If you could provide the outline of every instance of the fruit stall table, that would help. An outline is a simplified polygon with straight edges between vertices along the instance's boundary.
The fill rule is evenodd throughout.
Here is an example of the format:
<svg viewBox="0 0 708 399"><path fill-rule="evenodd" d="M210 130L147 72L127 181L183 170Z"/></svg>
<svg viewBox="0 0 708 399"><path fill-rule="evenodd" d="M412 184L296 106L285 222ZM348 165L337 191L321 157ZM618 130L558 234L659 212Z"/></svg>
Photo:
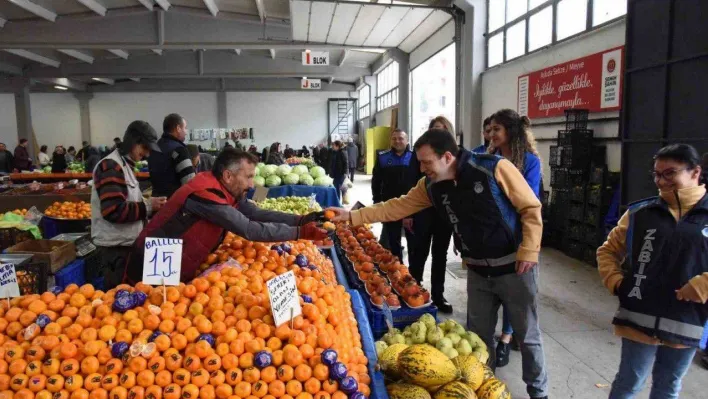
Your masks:
<svg viewBox="0 0 708 399"><path fill-rule="evenodd" d="M282 185L284 186L269 187L267 198L274 198L290 196L303 197L308 197L314 194L316 196L316 200L322 208L333 207L341 207L341 203L338 197L337 192L333 186L325 187L300 185ZM248 191L248 199L252 198L255 192L253 189Z"/></svg>
<svg viewBox="0 0 708 399"><path fill-rule="evenodd" d="M33 181L46 182L66 181L75 179L81 181L88 181L92 179L92 173L11 173L9 176L10 180L15 183L28 183ZM149 180L149 172L137 172L136 177L140 180Z"/></svg>
<svg viewBox="0 0 708 399"><path fill-rule="evenodd" d="M43 211L56 202L72 201L75 202L81 201L90 202L91 191L90 187L80 188L67 188L57 189L54 184L42 184L39 190L31 191L28 185L23 185L13 186L4 192L0 194L0 212L2 213L18 209L27 209L35 206L38 210Z"/></svg>

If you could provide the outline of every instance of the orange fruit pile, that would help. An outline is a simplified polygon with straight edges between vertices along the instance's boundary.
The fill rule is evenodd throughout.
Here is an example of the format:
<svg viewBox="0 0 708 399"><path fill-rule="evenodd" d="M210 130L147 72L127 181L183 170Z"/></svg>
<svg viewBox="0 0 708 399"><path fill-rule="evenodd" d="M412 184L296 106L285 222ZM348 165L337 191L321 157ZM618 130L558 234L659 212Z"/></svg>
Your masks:
<svg viewBox="0 0 708 399"><path fill-rule="evenodd" d="M44 214L50 217L68 219L91 219L91 204L83 201L75 202L66 201L64 202L55 202L45 210Z"/></svg>
<svg viewBox="0 0 708 399"><path fill-rule="evenodd" d="M90 285L68 285L63 292L26 296L0 301L0 399L348 399L321 359L324 350L333 349L347 369L347 375L358 382L358 391L368 397L370 377L349 295L342 286L336 284L331 263L309 242L291 242L291 253L279 253L264 244L251 242L229 234L224 242L222 252L242 258L244 267L226 267L175 287L153 287L139 283L134 287L123 285L107 292L97 291ZM266 284L267 279L292 270L296 276L302 312L289 323L274 326ZM122 312L115 311L124 295L143 298L144 303ZM303 254L316 269L298 267L294 258ZM259 360L266 353L271 355L269 366ZM234 245L242 245L239 250L230 249Z"/></svg>
<svg viewBox="0 0 708 399"><path fill-rule="evenodd" d="M16 209L12 211L11 212L18 215L25 216L27 214L28 210L24 208L22 209Z"/></svg>

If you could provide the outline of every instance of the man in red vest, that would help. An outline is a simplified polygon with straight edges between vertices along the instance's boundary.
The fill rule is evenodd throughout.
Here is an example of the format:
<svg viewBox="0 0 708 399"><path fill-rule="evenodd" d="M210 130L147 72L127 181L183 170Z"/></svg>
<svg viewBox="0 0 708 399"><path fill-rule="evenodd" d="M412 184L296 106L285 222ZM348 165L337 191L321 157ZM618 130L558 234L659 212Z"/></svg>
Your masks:
<svg viewBox="0 0 708 399"><path fill-rule="evenodd" d="M178 189L142 231L136 240L127 267L124 281L131 284L142 280L145 238L183 238L181 281L188 281L194 278L199 266L220 243L226 230L252 241L273 242L302 239L321 240L327 237L327 231L316 226L316 221L323 221L323 212L316 212L301 216L261 209L246 199L246 194L253 185L257 160L251 153L225 148L216 159L212 171L200 173L186 184Z"/></svg>

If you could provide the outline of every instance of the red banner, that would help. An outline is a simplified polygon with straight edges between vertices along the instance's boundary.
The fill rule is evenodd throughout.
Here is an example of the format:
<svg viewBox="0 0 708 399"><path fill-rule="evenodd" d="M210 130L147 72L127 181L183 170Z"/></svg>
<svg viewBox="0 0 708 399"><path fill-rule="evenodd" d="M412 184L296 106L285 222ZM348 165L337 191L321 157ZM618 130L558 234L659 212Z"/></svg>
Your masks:
<svg viewBox="0 0 708 399"><path fill-rule="evenodd" d="M624 47L618 47L536 71L519 77L518 82L518 112L532 119L565 115L563 110L572 108L589 109L590 112L598 112L619 110L621 106L621 80L624 66L623 59Z"/></svg>

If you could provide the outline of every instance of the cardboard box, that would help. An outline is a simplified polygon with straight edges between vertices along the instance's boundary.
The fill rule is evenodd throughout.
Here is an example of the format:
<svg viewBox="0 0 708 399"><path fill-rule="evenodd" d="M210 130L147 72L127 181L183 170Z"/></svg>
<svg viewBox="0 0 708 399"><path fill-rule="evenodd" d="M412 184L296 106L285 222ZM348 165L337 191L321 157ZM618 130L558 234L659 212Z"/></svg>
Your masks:
<svg viewBox="0 0 708 399"><path fill-rule="evenodd" d="M46 264L49 269L53 273L60 269L69 263L76 259L76 249L73 242L47 240L31 240L20 243L9 248L5 251L8 253L33 254L32 263L41 263Z"/></svg>

